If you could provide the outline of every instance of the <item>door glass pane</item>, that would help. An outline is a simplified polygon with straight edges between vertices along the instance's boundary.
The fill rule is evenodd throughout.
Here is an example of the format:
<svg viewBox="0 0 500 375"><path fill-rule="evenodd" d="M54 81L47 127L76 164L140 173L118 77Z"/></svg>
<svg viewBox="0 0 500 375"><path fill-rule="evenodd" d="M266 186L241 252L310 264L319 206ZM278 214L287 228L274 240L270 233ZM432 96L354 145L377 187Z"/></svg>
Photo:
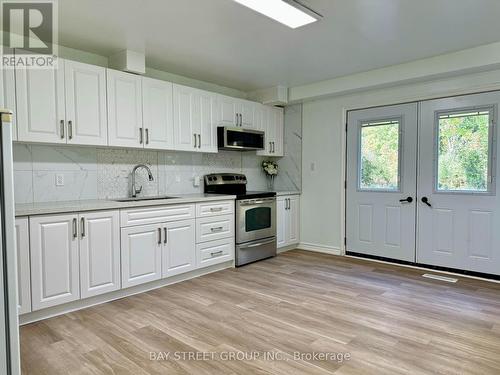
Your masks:
<svg viewBox="0 0 500 375"><path fill-rule="evenodd" d="M482 111L470 113L449 113L438 116L438 156L437 191L461 191L484 192L488 191L489 153L489 141L490 111Z"/></svg>
<svg viewBox="0 0 500 375"><path fill-rule="evenodd" d="M248 232L253 232L251 231L266 229L271 227L271 207L258 207L256 208L248 209L245 213L245 231Z"/></svg>
<svg viewBox="0 0 500 375"><path fill-rule="evenodd" d="M362 124L361 128L360 153L360 181L359 188L373 190L388 190L395 191L399 190L399 164L400 124L397 119L392 121L376 122Z"/></svg>

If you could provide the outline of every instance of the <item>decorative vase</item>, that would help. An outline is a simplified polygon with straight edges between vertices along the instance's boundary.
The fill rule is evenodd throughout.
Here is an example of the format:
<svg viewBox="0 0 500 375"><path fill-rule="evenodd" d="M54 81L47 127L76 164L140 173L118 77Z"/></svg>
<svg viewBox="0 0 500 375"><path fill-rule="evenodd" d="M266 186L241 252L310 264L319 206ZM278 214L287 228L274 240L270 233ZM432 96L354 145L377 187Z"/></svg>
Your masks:
<svg viewBox="0 0 500 375"><path fill-rule="evenodd" d="M268 190L273 191L274 189L274 177L276 176L272 175L268 175L268 181L267 179L268 186Z"/></svg>

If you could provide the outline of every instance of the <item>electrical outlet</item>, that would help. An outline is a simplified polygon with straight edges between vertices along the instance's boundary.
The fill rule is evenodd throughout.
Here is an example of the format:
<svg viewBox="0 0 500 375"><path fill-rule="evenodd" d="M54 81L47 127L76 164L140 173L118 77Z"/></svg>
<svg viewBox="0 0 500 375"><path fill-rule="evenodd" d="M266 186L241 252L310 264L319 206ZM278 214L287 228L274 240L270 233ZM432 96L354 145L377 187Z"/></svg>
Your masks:
<svg viewBox="0 0 500 375"><path fill-rule="evenodd" d="M200 176L196 176L193 178L193 182L195 188L196 187L200 186Z"/></svg>
<svg viewBox="0 0 500 375"><path fill-rule="evenodd" d="M55 185L58 186L64 186L64 175L62 174L56 174L55 179Z"/></svg>
<svg viewBox="0 0 500 375"><path fill-rule="evenodd" d="M175 176L175 181L176 183L180 183L181 181L180 176L178 175Z"/></svg>

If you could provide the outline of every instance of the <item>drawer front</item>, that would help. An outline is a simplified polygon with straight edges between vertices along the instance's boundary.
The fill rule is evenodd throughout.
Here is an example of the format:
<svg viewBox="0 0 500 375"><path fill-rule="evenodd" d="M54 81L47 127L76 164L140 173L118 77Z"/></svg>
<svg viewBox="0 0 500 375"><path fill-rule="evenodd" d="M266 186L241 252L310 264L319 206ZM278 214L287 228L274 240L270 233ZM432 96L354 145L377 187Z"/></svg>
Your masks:
<svg viewBox="0 0 500 375"><path fill-rule="evenodd" d="M226 201L220 201L201 203L196 204L196 217L207 217L217 215L223 215L234 214L234 200L230 200Z"/></svg>
<svg viewBox="0 0 500 375"><path fill-rule="evenodd" d="M228 239L226 239L208 242L197 245L197 267L204 267L224 262L229 261L234 259L234 250L235 246L233 237Z"/></svg>
<svg viewBox="0 0 500 375"><path fill-rule="evenodd" d="M221 215L219 216L201 218L196 219L196 233L197 243L216 240L230 237L234 237L234 215Z"/></svg>
<svg viewBox="0 0 500 375"><path fill-rule="evenodd" d="M195 204L187 204L185 205L177 205L153 207L146 207L135 209L121 210L120 219L121 227L168 222L173 221L191 219L195 217Z"/></svg>

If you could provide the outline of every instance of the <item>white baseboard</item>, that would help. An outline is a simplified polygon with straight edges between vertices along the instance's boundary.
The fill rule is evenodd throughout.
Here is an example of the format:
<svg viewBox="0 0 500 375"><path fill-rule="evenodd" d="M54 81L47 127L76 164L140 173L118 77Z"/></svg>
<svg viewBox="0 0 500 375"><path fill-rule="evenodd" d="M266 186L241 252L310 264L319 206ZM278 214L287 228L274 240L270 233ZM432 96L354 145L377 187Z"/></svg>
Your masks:
<svg viewBox="0 0 500 375"><path fill-rule="evenodd" d="M335 255L341 255L341 249L337 247L329 246L322 245L318 244L303 242L301 242L296 248L303 250L317 252Z"/></svg>
<svg viewBox="0 0 500 375"><path fill-rule="evenodd" d="M60 315L86 308L137 294L142 293L169 285L184 281L235 266L233 261L226 262L191 271L186 273L159 280L104 294L51 307L25 314L19 316L20 325L24 325L30 323Z"/></svg>
<svg viewBox="0 0 500 375"><path fill-rule="evenodd" d="M294 245L285 246L277 249L277 252L278 254L292 250L297 249L298 244L292 244Z"/></svg>

